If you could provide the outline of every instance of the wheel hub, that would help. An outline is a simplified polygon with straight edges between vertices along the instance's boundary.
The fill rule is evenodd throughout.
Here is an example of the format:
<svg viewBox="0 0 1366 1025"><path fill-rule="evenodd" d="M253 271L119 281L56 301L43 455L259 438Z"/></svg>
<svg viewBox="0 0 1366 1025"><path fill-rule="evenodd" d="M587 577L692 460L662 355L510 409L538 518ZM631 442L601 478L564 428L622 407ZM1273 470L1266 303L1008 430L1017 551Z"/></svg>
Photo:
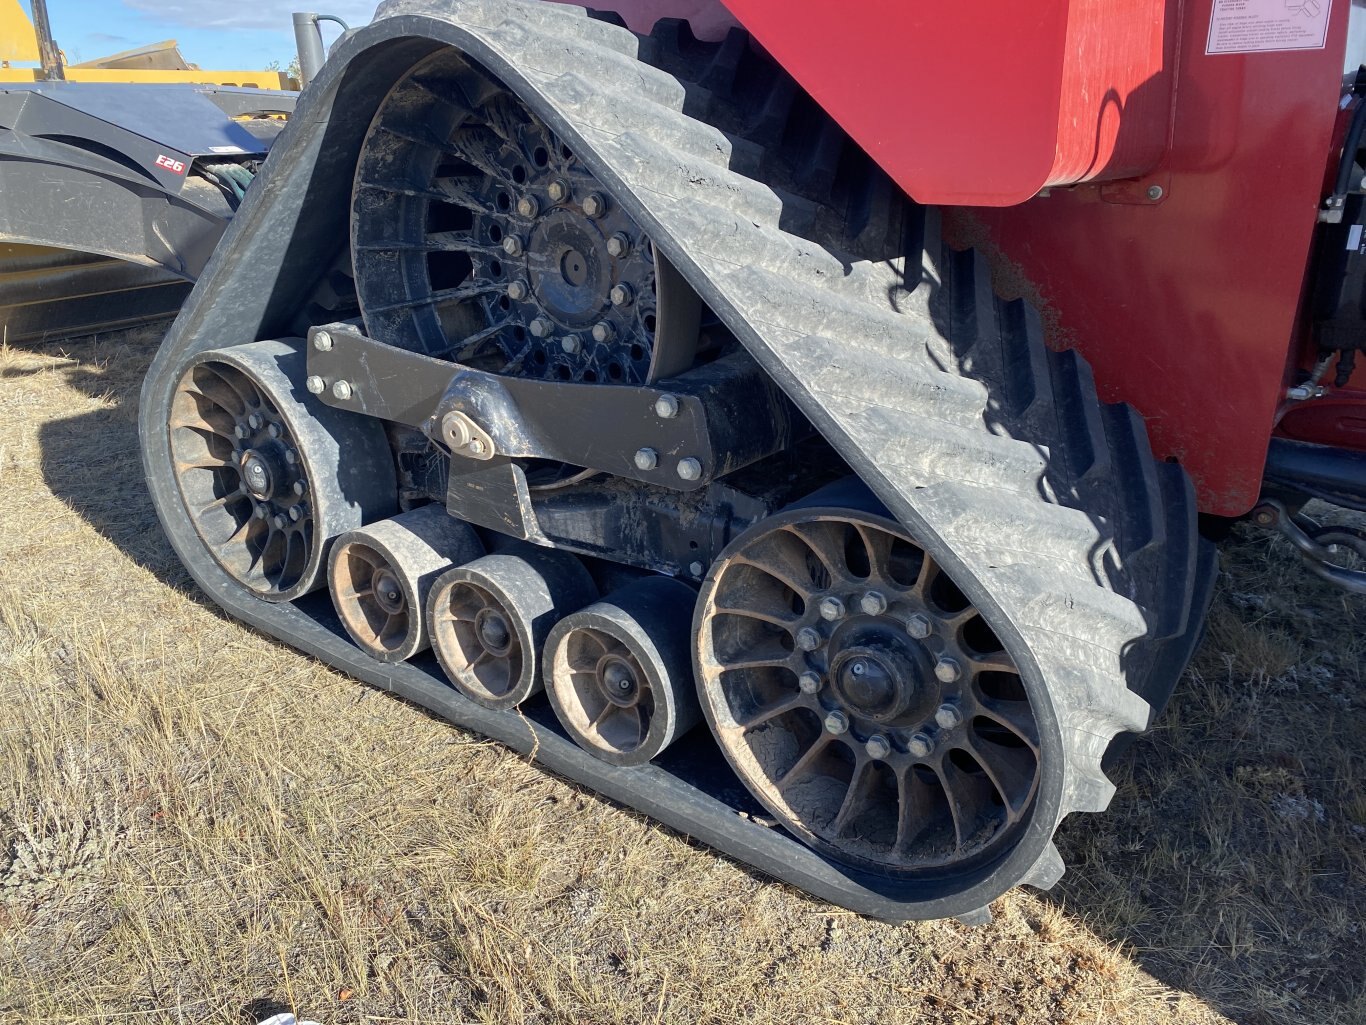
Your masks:
<svg viewBox="0 0 1366 1025"><path fill-rule="evenodd" d="M640 686L636 671L626 658L615 654L606 654L597 666L597 678L602 692L609 702L618 707L628 708L637 704L640 698Z"/></svg>
<svg viewBox="0 0 1366 1025"><path fill-rule="evenodd" d="M372 587L377 603L386 614L396 615L406 610L406 602L401 584L395 574L388 567L379 567L374 573L372 579Z"/></svg>
<svg viewBox="0 0 1366 1025"><path fill-rule="evenodd" d="M612 262L606 251L607 241L592 223L581 223L587 218L568 209L556 209L536 223L531 233L525 265L532 293L542 309L562 327L571 331L588 329L611 312L609 293L613 283Z"/></svg>
<svg viewBox="0 0 1366 1025"><path fill-rule="evenodd" d="M253 497L263 502L276 497L276 482L280 475L273 453L254 448L246 451L242 456L239 463L244 486Z"/></svg>
<svg viewBox="0 0 1366 1025"><path fill-rule="evenodd" d="M902 641L893 634L894 624L879 620L861 626L848 645L838 649L831 662L832 691L844 708L854 717L882 724L920 719L937 701L937 687L926 686L933 679L929 660L922 646Z"/></svg>
<svg viewBox="0 0 1366 1025"><path fill-rule="evenodd" d="M489 654L497 658L505 658L510 654L515 638L507 620L501 612L493 608L485 607L478 612L475 619L475 631L480 643Z"/></svg>

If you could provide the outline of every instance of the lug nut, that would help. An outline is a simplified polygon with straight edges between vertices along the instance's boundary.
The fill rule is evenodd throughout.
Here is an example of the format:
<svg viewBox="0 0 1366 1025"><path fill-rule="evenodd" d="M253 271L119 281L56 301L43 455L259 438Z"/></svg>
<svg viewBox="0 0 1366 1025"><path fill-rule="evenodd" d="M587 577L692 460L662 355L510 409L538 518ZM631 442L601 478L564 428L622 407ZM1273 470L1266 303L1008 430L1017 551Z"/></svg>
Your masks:
<svg viewBox="0 0 1366 1025"><path fill-rule="evenodd" d="M513 257L519 256L523 251L523 244L521 239L515 235L507 235L502 242L502 248L506 255Z"/></svg>
<svg viewBox="0 0 1366 1025"><path fill-rule="evenodd" d="M654 407L656 415L662 419L673 419L678 415L680 407L678 398L670 394L664 394L657 399Z"/></svg>
<svg viewBox="0 0 1366 1025"><path fill-rule="evenodd" d="M602 216L606 210L606 201L602 196L596 193L592 193L583 199L581 204L581 208L584 214L591 218L597 218Z"/></svg>
<svg viewBox="0 0 1366 1025"><path fill-rule="evenodd" d="M551 333L553 326L549 320L539 317L532 320L528 325L528 329L533 336L539 338L545 338Z"/></svg>
<svg viewBox="0 0 1366 1025"><path fill-rule="evenodd" d="M888 604L884 595L876 591L870 591L860 598L860 608L863 613L872 616L882 615L886 611Z"/></svg>
<svg viewBox="0 0 1366 1025"><path fill-rule="evenodd" d="M886 758L891 752L891 745L887 738L881 735L874 735L869 737L865 743L865 749L870 758L881 760Z"/></svg>
<svg viewBox="0 0 1366 1025"><path fill-rule="evenodd" d="M953 683L961 677L961 668L956 660L944 656L935 664L935 676L941 683Z"/></svg>
<svg viewBox="0 0 1366 1025"><path fill-rule="evenodd" d="M847 715L842 711L838 709L830 712L824 720L825 730L833 735L841 735L847 732L849 728L849 721Z"/></svg>
<svg viewBox="0 0 1366 1025"><path fill-rule="evenodd" d="M615 334L615 330L610 322L603 321L594 325L591 332L593 338L596 342L603 343L611 341Z"/></svg>
<svg viewBox="0 0 1366 1025"><path fill-rule="evenodd" d="M521 301L527 298L529 294L529 288L526 282L518 280L512 282L507 286L506 293L509 298L514 301Z"/></svg>
<svg viewBox="0 0 1366 1025"><path fill-rule="evenodd" d="M293 484L292 489L293 493L297 496L300 497L304 496L307 490L306 482L302 480L298 480Z"/></svg>
<svg viewBox="0 0 1366 1025"><path fill-rule="evenodd" d="M313 340L314 348L320 352L331 352L334 346L334 340L328 331L319 331L315 333Z"/></svg>
<svg viewBox="0 0 1366 1025"><path fill-rule="evenodd" d="M290 508L288 514L290 521L296 523L302 519L303 513L302 509L296 505Z"/></svg>
<svg viewBox="0 0 1366 1025"><path fill-rule="evenodd" d="M630 305L634 298L634 292L630 285L625 283L620 283L611 289L609 295L610 301L616 306L620 307Z"/></svg>
<svg viewBox="0 0 1366 1025"><path fill-rule="evenodd" d="M569 186L562 180L557 180L551 182L548 188L548 194L552 202L559 203L564 201L569 195Z"/></svg>
<svg viewBox="0 0 1366 1025"><path fill-rule="evenodd" d="M264 423L264 419L260 413L251 413L248 418L248 423L252 430L256 431L261 429Z"/></svg>
<svg viewBox="0 0 1366 1025"><path fill-rule="evenodd" d="M914 639L923 640L929 637L933 630L932 623L926 615L917 612L907 620L906 631Z"/></svg>
<svg viewBox="0 0 1366 1025"><path fill-rule="evenodd" d="M294 465L298 462L298 454L296 450L292 449L287 449L285 453L285 459L287 464Z"/></svg>
<svg viewBox="0 0 1366 1025"><path fill-rule="evenodd" d="M536 217L539 212L539 204L534 196L527 195L520 198L517 203L516 208L519 215L528 219Z"/></svg>
<svg viewBox="0 0 1366 1025"><path fill-rule="evenodd" d="M307 377L306 384L306 388L308 392L314 395L322 395L326 390L326 384L322 377L315 375Z"/></svg>
<svg viewBox="0 0 1366 1025"><path fill-rule="evenodd" d="M283 435L283 430L279 424L273 422L268 425L267 434L273 439L278 439Z"/></svg>
<svg viewBox="0 0 1366 1025"><path fill-rule="evenodd" d="M249 437L251 432L247 426L239 423L235 426L234 431L235 436L240 440L245 440Z"/></svg>
<svg viewBox="0 0 1366 1025"><path fill-rule="evenodd" d="M813 671L808 671L801 674L799 678L799 688L803 694L813 695L819 692L822 686L822 678L820 674Z"/></svg>
<svg viewBox="0 0 1366 1025"><path fill-rule="evenodd" d="M353 390L349 382L343 380L339 380L332 385L332 394L337 400L344 401L349 400L353 394Z"/></svg>
<svg viewBox="0 0 1366 1025"><path fill-rule="evenodd" d="M624 256L630 251L631 245L629 238L622 234L616 234L609 239L607 243L607 250L610 256L618 258Z"/></svg>
<svg viewBox="0 0 1366 1025"><path fill-rule="evenodd" d="M282 530L286 528L289 522L283 514L276 514L273 519L272 522L276 529Z"/></svg>
<svg viewBox="0 0 1366 1025"><path fill-rule="evenodd" d="M582 341L579 335L567 335L561 341L561 347L564 352L569 355L576 355L580 353L582 349Z"/></svg>
<svg viewBox="0 0 1366 1025"><path fill-rule="evenodd" d="M676 472L681 479L687 481L698 481L702 474L702 464L697 458L687 457L678 462Z"/></svg>
<svg viewBox="0 0 1366 1025"><path fill-rule="evenodd" d="M822 617L829 621L837 621L845 617L846 611L845 605L838 597L828 596L820 601L819 610Z"/></svg>
<svg viewBox="0 0 1366 1025"><path fill-rule="evenodd" d="M935 722L941 729L952 730L962 723L963 716L957 705L946 703L938 708L935 714Z"/></svg>
<svg viewBox="0 0 1366 1025"><path fill-rule="evenodd" d="M809 652L817 650L822 645L822 638L819 632L809 627L800 629L796 636L796 642L799 648L804 651Z"/></svg>
<svg viewBox="0 0 1366 1025"><path fill-rule="evenodd" d="M635 453L634 462L638 470L645 471L650 471L655 469L658 464L658 454L653 448L642 448Z"/></svg>
<svg viewBox="0 0 1366 1025"><path fill-rule="evenodd" d="M926 758L931 754L934 748L934 741L930 736L924 733L915 733L908 742L908 750L911 755L917 758Z"/></svg>
<svg viewBox="0 0 1366 1025"><path fill-rule="evenodd" d="M269 509L267 505L263 503L255 506L253 513L255 518L263 520L269 517Z"/></svg>

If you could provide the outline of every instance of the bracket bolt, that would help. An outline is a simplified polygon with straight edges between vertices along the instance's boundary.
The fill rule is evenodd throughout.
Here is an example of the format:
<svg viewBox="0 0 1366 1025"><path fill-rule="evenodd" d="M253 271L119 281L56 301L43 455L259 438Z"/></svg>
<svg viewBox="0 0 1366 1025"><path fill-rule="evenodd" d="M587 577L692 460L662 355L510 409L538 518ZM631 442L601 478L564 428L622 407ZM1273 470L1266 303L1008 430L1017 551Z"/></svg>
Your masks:
<svg viewBox="0 0 1366 1025"><path fill-rule="evenodd" d="M314 335L313 341L314 347L318 352L331 352L334 346L334 341L330 333L326 331L317 331Z"/></svg>
<svg viewBox="0 0 1366 1025"><path fill-rule="evenodd" d="M521 301L527 298L529 292L529 288L526 282L518 280L512 282L507 286L506 293L509 298L514 301Z"/></svg>
<svg viewBox="0 0 1366 1025"><path fill-rule="evenodd" d="M702 464L697 458L687 457L678 462L676 470L678 476L684 481L698 481L702 475Z"/></svg>
<svg viewBox="0 0 1366 1025"><path fill-rule="evenodd" d="M332 385L332 394L337 400L344 401L349 400L354 394L351 384L344 380L339 380Z"/></svg>
<svg viewBox="0 0 1366 1025"><path fill-rule="evenodd" d="M541 338L545 338L551 333L553 326L549 320L539 317L534 319L529 323L528 328L530 332L534 337Z"/></svg>
<svg viewBox="0 0 1366 1025"><path fill-rule="evenodd" d="M881 760L886 758L891 752L891 745L886 737L876 734L869 737L865 743L865 749L870 758Z"/></svg>
<svg viewBox="0 0 1366 1025"><path fill-rule="evenodd" d="M635 466L642 471L650 471L655 469L658 464L658 453L653 448L641 448L635 453L634 460Z"/></svg>
<svg viewBox="0 0 1366 1025"><path fill-rule="evenodd" d="M580 353L582 349L582 339L576 334L572 334L564 337L561 341L561 347L564 352L569 355L576 355Z"/></svg>
<svg viewBox="0 0 1366 1025"><path fill-rule="evenodd" d="M534 196L527 195L520 198L517 203L516 208L519 215L525 218L535 218L539 212L539 204Z"/></svg>
<svg viewBox="0 0 1366 1025"><path fill-rule="evenodd" d="M926 733L915 733L908 742L908 750L911 755L917 758L927 758L934 749L934 740Z"/></svg>
<svg viewBox="0 0 1366 1025"><path fill-rule="evenodd" d="M951 730L960 725L963 719L962 713L956 705L949 703L945 703L936 710L935 721L940 728L946 730Z"/></svg>
<svg viewBox="0 0 1366 1025"><path fill-rule="evenodd" d="M562 180L557 179L551 182L548 188L548 194L552 202L559 203L568 198L569 194L569 186Z"/></svg>
<svg viewBox="0 0 1366 1025"><path fill-rule="evenodd" d="M943 657L935 664L935 676L942 683L954 683L961 677L962 671L958 661L948 657Z"/></svg>
<svg viewBox="0 0 1366 1025"><path fill-rule="evenodd" d="M841 620L846 615L846 608L844 604L838 597L828 596L820 601L819 610L822 617L831 622Z"/></svg>
<svg viewBox="0 0 1366 1025"><path fill-rule="evenodd" d="M700 578L706 573L706 567L701 561L693 561L689 567L689 571L692 576Z"/></svg>
<svg viewBox="0 0 1366 1025"><path fill-rule="evenodd" d="M615 330L611 323L604 321L594 325L591 332L593 338L596 342L603 343L611 341L615 334Z"/></svg>
<svg viewBox="0 0 1366 1025"><path fill-rule="evenodd" d="M913 639L923 640L929 637L933 631L933 627L929 618L921 613L917 613L908 618L906 625L906 631Z"/></svg>
<svg viewBox="0 0 1366 1025"><path fill-rule="evenodd" d="M1154 184L1148 187L1146 194L1148 199L1155 202L1163 198L1165 191L1161 185Z"/></svg>
<svg viewBox="0 0 1366 1025"><path fill-rule="evenodd" d="M847 732L849 728L849 721L847 715L842 711L838 709L830 712L824 720L825 730L833 735L841 735Z"/></svg>
<svg viewBox="0 0 1366 1025"><path fill-rule="evenodd" d="M315 395L322 395L326 390L326 384L322 377L315 375L307 377L306 384L306 388L309 393Z"/></svg>
<svg viewBox="0 0 1366 1025"><path fill-rule="evenodd" d="M888 604L884 595L876 591L870 591L860 598L860 608L863 613L872 616L882 615L886 611Z"/></svg>
<svg viewBox="0 0 1366 1025"><path fill-rule="evenodd" d="M584 198L581 204L581 208L584 214L591 218L599 218L606 212L606 201L602 196L596 193L592 193Z"/></svg>
<svg viewBox="0 0 1366 1025"><path fill-rule="evenodd" d="M610 301L616 306L626 306L632 303L634 299L634 292L630 285L625 283L620 283L611 289L609 295Z"/></svg>
<svg viewBox="0 0 1366 1025"><path fill-rule="evenodd" d="M610 256L617 258L624 256L630 251L631 245L629 238L623 234L615 234L607 241L607 251Z"/></svg>
<svg viewBox="0 0 1366 1025"><path fill-rule="evenodd" d="M798 681L801 692L809 695L813 695L819 692L822 686L822 678L819 673L812 671L808 671L801 674Z"/></svg>
<svg viewBox="0 0 1366 1025"><path fill-rule="evenodd" d="M473 456L480 456L484 454L486 449L485 443L482 439L474 438L469 441L465 447Z"/></svg>
<svg viewBox="0 0 1366 1025"><path fill-rule="evenodd" d="M666 420L675 418L679 414L680 405L677 397L670 394L664 394L657 398L654 408L657 416Z"/></svg>
<svg viewBox="0 0 1366 1025"><path fill-rule="evenodd" d="M821 647L822 639L820 633L809 627L800 629L796 636L796 642L798 647L802 650L808 652L814 651Z"/></svg>
<svg viewBox="0 0 1366 1025"><path fill-rule="evenodd" d="M506 255L513 257L519 256L523 251L523 244L521 239L515 235L506 235L502 242L502 248Z"/></svg>

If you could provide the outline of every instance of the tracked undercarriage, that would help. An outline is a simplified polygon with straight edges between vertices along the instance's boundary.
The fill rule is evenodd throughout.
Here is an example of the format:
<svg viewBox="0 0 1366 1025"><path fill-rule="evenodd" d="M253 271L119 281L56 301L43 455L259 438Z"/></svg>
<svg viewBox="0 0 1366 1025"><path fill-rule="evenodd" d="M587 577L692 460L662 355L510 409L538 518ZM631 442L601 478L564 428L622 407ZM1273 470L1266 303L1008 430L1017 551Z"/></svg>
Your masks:
<svg viewBox="0 0 1366 1025"><path fill-rule="evenodd" d="M232 254L216 264L162 349L144 390L141 427L148 478L166 531L199 583L234 615L377 686L393 690L768 873L867 915L982 920L988 902L1018 883L1050 887L1063 870L1051 837L1067 813L1104 810L1114 790L1100 764L1117 735L1145 729L1188 657L1208 592L1189 483L1178 466L1153 461L1140 417L1100 402L1081 358L1048 350L1033 310L995 298L981 257L943 244L935 211L913 207L744 35L705 45L672 22L645 39L574 9L544 4L395 0L329 64L282 141L271 185L246 202ZM359 314L316 292L318 273L350 254Z"/></svg>

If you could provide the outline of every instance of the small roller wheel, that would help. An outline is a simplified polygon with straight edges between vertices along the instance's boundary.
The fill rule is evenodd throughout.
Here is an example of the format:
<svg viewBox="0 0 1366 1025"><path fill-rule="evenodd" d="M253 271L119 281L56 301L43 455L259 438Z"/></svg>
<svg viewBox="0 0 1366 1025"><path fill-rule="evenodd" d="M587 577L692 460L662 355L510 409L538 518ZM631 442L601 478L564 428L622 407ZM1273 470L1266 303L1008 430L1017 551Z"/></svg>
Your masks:
<svg viewBox="0 0 1366 1025"><path fill-rule="evenodd" d="M452 684L470 699L490 709L503 710L515 707L542 687L539 658L550 630L564 613L579 609L598 595L592 579L578 559L568 554L527 545L513 551L488 555L443 574L432 589L427 605L433 649Z"/></svg>
<svg viewBox="0 0 1366 1025"><path fill-rule="evenodd" d="M265 601L290 602L322 584L327 547L335 536L392 512L396 488L392 457L380 422L325 406L307 394L305 355L284 342L266 341L198 354L181 376L172 399L168 425L175 478L188 518L212 558L233 578Z"/></svg>
<svg viewBox="0 0 1366 1025"><path fill-rule="evenodd" d="M689 610L697 599L693 589L671 578L655 577L643 579L560 621L551 632L545 648L545 681L548 695L561 724L581 747L607 762L619 765L640 765L649 762L700 721L701 713L693 680Z"/></svg>
<svg viewBox="0 0 1366 1025"><path fill-rule="evenodd" d="M450 516L441 505L428 505L412 512L343 534L333 546L329 564L329 578L334 606L352 639L369 654L383 662L401 662L426 649L430 643L425 614L427 597L438 576L447 570L480 557L485 549L471 526Z"/></svg>

